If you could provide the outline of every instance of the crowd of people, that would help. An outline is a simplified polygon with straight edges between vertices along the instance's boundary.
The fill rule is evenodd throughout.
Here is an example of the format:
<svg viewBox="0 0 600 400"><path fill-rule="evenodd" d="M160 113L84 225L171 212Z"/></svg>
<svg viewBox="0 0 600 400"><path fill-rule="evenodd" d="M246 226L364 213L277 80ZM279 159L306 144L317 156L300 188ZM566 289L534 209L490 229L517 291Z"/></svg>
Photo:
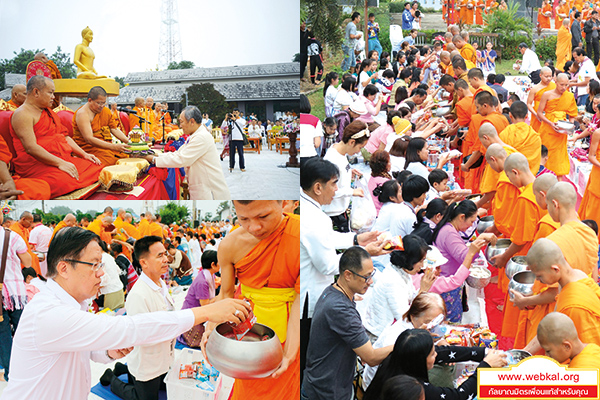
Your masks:
<svg viewBox="0 0 600 400"><path fill-rule="evenodd" d="M308 399L346 399L364 389L364 399L467 399L477 395L476 373L457 386L433 365L469 360L480 363L478 368L506 366L506 350L519 349L598 369L600 306L598 279L600 181L597 157L600 132L596 123L600 93L595 66L581 47L574 48L565 70L543 65L525 42L519 46L523 59L519 67L534 83L522 99L502 86L507 78L484 64L469 41L468 34L451 25L443 41L398 53L372 53L348 74L328 73L323 94L326 116L323 122L311 114L311 103L301 95L301 205L303 212L301 239L301 331L302 396ZM485 323L498 340L496 349L457 348L427 331L438 315L449 324L464 324L469 302L465 283L475 266L490 269L490 283L476 294L486 302L475 322ZM524 256L536 280L531 296L510 290L506 266L515 256ZM572 149L585 154L591 170L589 177L579 171L579 188L588 180L583 193L573 182ZM509 239L510 246L489 260L482 255L500 239ZM483 216L494 218L491 226L477 230ZM425 266L440 253L444 261L432 269ZM562 345L573 351L557 355L553 350ZM485 63L493 63L493 56L487 52ZM553 330L563 322L566 329Z"/></svg>
<svg viewBox="0 0 600 400"><path fill-rule="evenodd" d="M109 206L92 221L69 214L53 228L43 225L41 215L23 212L17 221L8 221L7 242L2 237L0 249L6 248L8 260L4 274L0 358L8 384L1 398L85 398L90 389L90 359L107 364L128 354L127 365L120 363L106 370L100 379L101 385L111 385L112 392L124 399L158 399L158 393L173 362L173 347L177 339L184 347L202 348L217 323L229 321L240 322L248 316L250 305L238 298L250 299L257 321L273 328L282 342L283 364L267 379L235 381L232 399L299 397L298 358L299 286L299 218L295 213L298 201L235 201L236 215L234 221L202 222L196 229L185 222L162 224L159 214L145 213L134 223L132 215L123 209L114 210ZM182 286L186 294L181 311L176 311L171 288ZM31 374L30 365L37 363L53 362L56 367ZM122 374L128 374L128 384L117 378ZM122 316L109 316L111 310Z"/></svg>

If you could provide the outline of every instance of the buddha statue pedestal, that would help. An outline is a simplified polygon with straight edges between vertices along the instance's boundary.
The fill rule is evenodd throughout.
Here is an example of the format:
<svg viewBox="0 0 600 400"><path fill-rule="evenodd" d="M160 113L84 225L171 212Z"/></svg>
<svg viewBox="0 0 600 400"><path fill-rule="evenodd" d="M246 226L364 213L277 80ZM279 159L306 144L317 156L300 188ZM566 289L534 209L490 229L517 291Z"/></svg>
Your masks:
<svg viewBox="0 0 600 400"><path fill-rule="evenodd" d="M118 96L120 87L119 83L112 79L108 78L101 79L56 79L53 81L55 86L55 93L62 96L79 97L86 97L91 88L95 86L100 86L106 91L108 96Z"/></svg>

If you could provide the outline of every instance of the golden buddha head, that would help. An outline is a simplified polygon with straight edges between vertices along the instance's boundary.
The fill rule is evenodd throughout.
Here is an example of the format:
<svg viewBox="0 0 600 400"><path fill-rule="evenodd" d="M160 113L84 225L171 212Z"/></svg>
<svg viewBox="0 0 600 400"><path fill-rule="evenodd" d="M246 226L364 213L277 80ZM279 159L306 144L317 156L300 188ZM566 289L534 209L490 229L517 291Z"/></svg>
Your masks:
<svg viewBox="0 0 600 400"><path fill-rule="evenodd" d="M88 42L92 42L93 38L93 31L88 27L90 26L85 26L87 27L83 29L81 34L83 39L87 40Z"/></svg>

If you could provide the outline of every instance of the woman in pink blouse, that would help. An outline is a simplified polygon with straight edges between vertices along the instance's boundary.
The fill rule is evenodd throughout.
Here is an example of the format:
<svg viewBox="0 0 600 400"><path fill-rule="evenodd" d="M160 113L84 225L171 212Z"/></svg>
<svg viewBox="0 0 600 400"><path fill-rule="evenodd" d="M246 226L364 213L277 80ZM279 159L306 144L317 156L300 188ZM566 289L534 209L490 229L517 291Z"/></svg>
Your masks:
<svg viewBox="0 0 600 400"><path fill-rule="evenodd" d="M375 131L375 130L381 126L375 121L373 117L379 114L381 108L383 96L379 95L379 89L374 85L370 84L365 87L362 95L359 96L359 100L363 101L367 110L367 113L357 118L357 119L367 123L371 132Z"/></svg>

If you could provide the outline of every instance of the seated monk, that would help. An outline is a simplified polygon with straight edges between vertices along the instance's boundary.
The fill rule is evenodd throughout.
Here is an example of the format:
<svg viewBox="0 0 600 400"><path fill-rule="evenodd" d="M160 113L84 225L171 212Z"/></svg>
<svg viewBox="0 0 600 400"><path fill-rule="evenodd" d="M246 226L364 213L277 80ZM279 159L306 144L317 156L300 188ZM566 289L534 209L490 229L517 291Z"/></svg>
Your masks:
<svg viewBox="0 0 600 400"><path fill-rule="evenodd" d="M7 102L9 106L8 111L14 111L24 103L26 96L26 86L21 84L17 84L12 88L11 93L11 99Z"/></svg>
<svg viewBox="0 0 600 400"><path fill-rule="evenodd" d="M548 238L540 238L533 244L527 255L527 263L528 267L542 283L549 284L559 283L559 290L556 300L556 310L568 316L574 323L580 339L585 343L592 343L600 345L600 289L595 281L580 270L572 268L566 260L559 246ZM523 349L534 355L541 349L537 336Z"/></svg>
<svg viewBox="0 0 600 400"><path fill-rule="evenodd" d="M113 115L113 117L117 120L118 126L117 128L126 135L128 134L128 133L124 127L120 117L120 113L117 109L117 103L111 101L110 106L110 110Z"/></svg>
<svg viewBox="0 0 600 400"><path fill-rule="evenodd" d="M58 116L49 108L54 98L54 84L51 79L41 76L33 76L27 84L27 98L24 104L15 111L11 119L10 129L17 156L13 161L16 174L23 178L31 178L42 179L48 183L51 189L51 197L56 197L90 185L96 183L102 167L101 162L95 156L84 151L67 135L66 128L62 125Z"/></svg>
<svg viewBox="0 0 600 400"><path fill-rule="evenodd" d="M2 136L0 134L0 200L26 200L49 199L51 192L50 187L47 182L41 179L32 179L20 178L17 176L11 177L8 166L12 158L12 154Z"/></svg>
<svg viewBox="0 0 600 400"><path fill-rule="evenodd" d="M148 97L145 102L145 107L143 111L143 118L145 118L147 122L144 129L146 135L155 140L155 141L162 140L162 136L158 138L159 133L161 136L163 131L158 132L156 123L155 118L155 114L153 109L154 101L152 97Z"/></svg>
<svg viewBox="0 0 600 400"><path fill-rule="evenodd" d="M118 129L118 121L109 109L105 107L107 93L101 86L94 86L88 93L88 99L87 103L78 109L73 116L73 140L85 151L96 156L105 166L114 165L118 159L128 157L122 152L129 148L128 144L128 138L122 131ZM112 137L113 135L123 143L112 143Z"/></svg>
<svg viewBox="0 0 600 400"><path fill-rule="evenodd" d="M62 79L62 76L60 71L54 62L48 58L44 52L39 52L34 56L34 60L43 62L50 70L52 79Z"/></svg>
<svg viewBox="0 0 600 400"><path fill-rule="evenodd" d="M537 333L538 341L548 357L555 359L558 363L564 364L569 360L568 368L600 369L600 346L594 343L585 343L580 340L576 327L572 320L564 314L557 312L552 312L544 317L538 326Z"/></svg>
<svg viewBox="0 0 600 400"><path fill-rule="evenodd" d="M145 130L145 124L141 122L139 117L145 118L143 114L144 108L144 104L145 100L141 97L136 97L134 101L134 106L132 110L136 112L135 114L133 113L128 114L130 123L130 129L132 130L136 127L141 128L139 129Z"/></svg>
<svg viewBox="0 0 600 400"><path fill-rule="evenodd" d="M574 96L569 90L569 78L567 74L561 73L556 77L556 88L543 94L540 101L537 112L538 117L542 122L539 132L541 137L542 143L548 148L549 156L546 167L552 171L560 178L570 173L570 165L569 156L567 148L567 134L560 130L556 124L557 121L567 119L571 121L578 115L578 111Z"/></svg>

